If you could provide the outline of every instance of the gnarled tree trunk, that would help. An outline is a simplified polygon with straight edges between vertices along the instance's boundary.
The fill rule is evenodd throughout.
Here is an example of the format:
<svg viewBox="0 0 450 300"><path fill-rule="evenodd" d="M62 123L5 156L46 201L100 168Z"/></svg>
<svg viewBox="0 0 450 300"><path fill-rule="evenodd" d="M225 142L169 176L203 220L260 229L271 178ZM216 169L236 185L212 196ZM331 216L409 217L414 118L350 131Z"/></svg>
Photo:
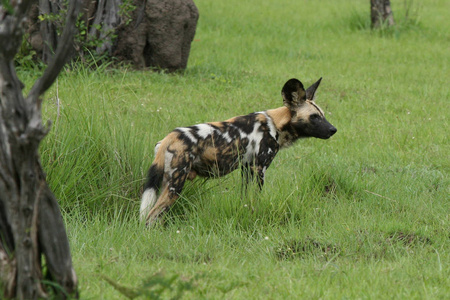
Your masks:
<svg viewBox="0 0 450 300"><path fill-rule="evenodd" d="M389 0L372 0L370 1L371 5L371 24L372 28L377 28L384 24L388 26L391 26L395 24L392 11Z"/></svg>
<svg viewBox="0 0 450 300"><path fill-rule="evenodd" d="M41 116L41 95L52 85L65 63L73 47L72 42L80 1L70 1L65 28L59 40L58 45L42 77L37 80L26 98L22 92L23 85L18 79L14 66L14 57L21 44L27 10L33 2L32 0L21 1L2 1L0 8L0 183L0 279L1 289L5 298L34 299L47 296L48 292L42 283L43 278L56 282L62 289L55 289L54 293L64 297L67 293L77 297L77 279L73 269L68 240L57 201L46 182L45 176L40 162L38 150L40 142L49 130L43 126ZM42 256L46 259L46 272L43 271Z"/></svg>
<svg viewBox="0 0 450 300"><path fill-rule="evenodd" d="M131 60L137 68L150 68L165 69L169 71L181 70L186 69L192 41L196 31L196 27L199 16L198 10L195 4L192 0L148 0L143 2L138 0L133 0L137 8L131 15L131 21L128 25L118 27L117 34L117 40L114 51L115 56L127 60Z"/></svg>
<svg viewBox="0 0 450 300"><path fill-rule="evenodd" d="M122 61L128 61L134 64L139 69L145 68L164 69L170 71L182 70L186 68L190 52L191 44L195 34L199 13L193 0L82 0L83 26L79 29L85 33L78 38L86 44L96 45L92 50L101 55L105 53ZM34 8L30 13L31 22L28 26L29 42L46 63L49 54L57 46L56 32L58 25L50 18L40 21L38 17L38 9ZM63 0L39 0L39 12L45 14L58 13L62 6ZM83 55L82 46L79 50L79 54Z"/></svg>

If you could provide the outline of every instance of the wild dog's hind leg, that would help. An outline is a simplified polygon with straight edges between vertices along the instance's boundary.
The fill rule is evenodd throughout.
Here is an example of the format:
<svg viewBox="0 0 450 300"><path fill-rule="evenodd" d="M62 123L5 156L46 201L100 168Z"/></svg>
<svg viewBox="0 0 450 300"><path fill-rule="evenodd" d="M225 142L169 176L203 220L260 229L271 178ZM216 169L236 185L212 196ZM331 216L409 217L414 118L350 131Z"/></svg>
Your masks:
<svg viewBox="0 0 450 300"><path fill-rule="evenodd" d="M188 153L183 153L180 155L174 155L172 162L175 162L175 168L168 170L165 175L168 176L167 183L163 185L163 189L159 198L154 206L150 211L147 217L146 225L152 224L159 216L162 213L170 207L178 198L183 188L185 182L190 172L192 166L192 162Z"/></svg>

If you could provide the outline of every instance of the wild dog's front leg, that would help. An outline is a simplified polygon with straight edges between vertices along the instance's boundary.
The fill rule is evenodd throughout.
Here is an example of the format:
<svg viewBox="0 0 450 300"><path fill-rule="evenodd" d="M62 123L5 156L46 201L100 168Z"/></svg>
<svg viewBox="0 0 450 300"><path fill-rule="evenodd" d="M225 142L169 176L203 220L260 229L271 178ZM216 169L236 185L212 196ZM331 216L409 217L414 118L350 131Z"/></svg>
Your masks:
<svg viewBox="0 0 450 300"><path fill-rule="evenodd" d="M260 190L261 190L264 184L265 173L268 166L256 165L257 164L252 165L246 164L242 166L242 181L243 191L246 191L246 189L250 181L251 182L255 178L255 174L257 174L257 183Z"/></svg>
<svg viewBox="0 0 450 300"><path fill-rule="evenodd" d="M264 182L265 172L268 166L267 167L265 166L244 164L242 167L242 186L243 184L242 193L242 197L247 196L247 189L248 183L254 179L256 173L257 176L258 190L261 191L264 184ZM255 210L253 206L253 199L250 198L250 207L252 212L256 211Z"/></svg>
<svg viewBox="0 0 450 300"><path fill-rule="evenodd" d="M253 166L248 166L244 171L244 167L243 169L243 177L245 178L245 182L247 185L251 179L252 181L255 176L256 173L257 177L256 177L259 190L261 190L264 184L265 174L265 172L267 168L266 166L256 165L251 165ZM244 180L243 178L243 182L244 184Z"/></svg>
<svg viewBox="0 0 450 300"><path fill-rule="evenodd" d="M265 170L266 172L267 167L259 166L255 166L256 171L257 175L257 181L259 189L261 190L264 184L265 174Z"/></svg>
<svg viewBox="0 0 450 300"><path fill-rule="evenodd" d="M258 179L258 185L261 190L263 188L266 172L273 160L277 154L280 148L276 140L272 138L266 137L260 147L258 155L255 158L255 162L253 172L257 173Z"/></svg>
<svg viewBox="0 0 450 300"><path fill-rule="evenodd" d="M244 193L247 191L247 187L250 181L251 182L252 181L254 177L254 173L253 169L250 164L246 163L244 164L242 164L241 169L242 187L242 193Z"/></svg>
<svg viewBox="0 0 450 300"><path fill-rule="evenodd" d="M253 172L257 174L258 185L261 190L264 184L265 176L266 169L267 170L272 162L278 151L278 147L269 147L266 145L262 146L260 152L256 158L255 159L255 163L253 167Z"/></svg>
<svg viewBox="0 0 450 300"><path fill-rule="evenodd" d="M271 149L270 151L266 151L262 153L262 155L255 157L253 164L246 163L242 165L241 170L242 168L242 184L245 188L242 189L245 190L249 182L252 181L256 173L257 177L257 181L259 189L261 190L264 184L265 174L266 170L270 165L277 152L278 149L274 150Z"/></svg>

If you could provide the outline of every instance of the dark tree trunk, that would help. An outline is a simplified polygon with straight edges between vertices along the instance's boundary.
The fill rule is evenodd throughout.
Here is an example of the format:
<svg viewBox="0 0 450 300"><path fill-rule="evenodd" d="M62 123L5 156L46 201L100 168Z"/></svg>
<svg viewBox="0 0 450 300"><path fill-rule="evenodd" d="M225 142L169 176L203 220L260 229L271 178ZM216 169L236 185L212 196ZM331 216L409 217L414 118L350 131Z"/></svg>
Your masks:
<svg viewBox="0 0 450 300"><path fill-rule="evenodd" d="M40 31L42 35L42 40L45 41L42 46L42 60L47 64L53 56L55 50L57 46L57 42L58 37L57 32L57 25L52 22L45 21L40 23ZM51 14L57 15L60 11L60 7L58 2L54 1L43 0L39 0L39 13L48 15Z"/></svg>
<svg viewBox="0 0 450 300"><path fill-rule="evenodd" d="M24 19L27 11L33 2L32 0L2 2L0 9L0 186L0 283L4 298L35 299L49 295L42 283L44 277L57 283L62 289L54 292L64 298L66 293L77 296L77 279L73 269L68 240L57 202L46 181L39 157L38 150L40 142L49 130L43 126L41 116L41 96L55 81L73 47L72 42L79 5L79 1L70 1L65 28L59 40L58 47L48 52L49 58L48 66L41 78L37 80L25 99L22 91L23 85L18 78L14 68L14 57L22 41ZM44 275L42 261L44 255L47 270Z"/></svg>
<svg viewBox="0 0 450 300"><path fill-rule="evenodd" d="M370 1L371 5L371 24L372 28L377 28L383 25L391 26L395 24L393 16L393 13L391 9L390 2L389 0L372 0Z"/></svg>
<svg viewBox="0 0 450 300"><path fill-rule="evenodd" d="M127 60L131 60L137 68L151 68L164 69L171 71L182 70L186 68L190 51L192 41L193 41L199 16L198 10L195 4L192 0L148 0L144 2L137 0L133 0L137 9L132 13L129 25L119 27L117 33L117 41L114 53L117 57Z"/></svg>
<svg viewBox="0 0 450 300"><path fill-rule="evenodd" d="M79 36L80 40L98 54L107 54L115 57L122 61L132 62L138 69L147 68L164 69L170 71L186 69L192 41L194 37L199 16L198 10L193 0L127 0L125 7L123 0L83 0L82 19L84 23L80 29L84 34ZM56 33L58 26L57 21L43 20L39 26L35 26L39 22L37 9L30 11L30 17L34 20L28 26L29 41L45 62L58 43ZM39 0L39 10L44 13L56 13L60 11L63 0ZM79 55L83 56L83 46L79 45Z"/></svg>
<svg viewBox="0 0 450 300"><path fill-rule="evenodd" d="M91 12L91 15L86 15L89 19L93 20L91 24L89 24L89 38L96 38L104 42L101 45L97 46L95 50L99 53L108 52L106 53L111 54L113 45L112 36L120 22L119 10L123 0L98 0L96 10ZM97 29L101 27L101 30Z"/></svg>

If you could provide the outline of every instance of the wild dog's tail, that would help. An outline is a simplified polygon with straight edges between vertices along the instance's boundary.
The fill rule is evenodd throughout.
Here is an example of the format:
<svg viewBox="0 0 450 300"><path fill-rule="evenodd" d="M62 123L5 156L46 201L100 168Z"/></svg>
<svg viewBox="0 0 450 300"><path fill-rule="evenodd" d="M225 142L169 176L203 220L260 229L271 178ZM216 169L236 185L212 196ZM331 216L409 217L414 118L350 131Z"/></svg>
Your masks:
<svg viewBox="0 0 450 300"><path fill-rule="evenodd" d="M145 221L148 214L151 209L155 204L157 200L158 195L164 176L164 154L165 149L161 149L159 142L155 148L155 159L150 168L148 172L147 178L141 200L140 213L140 219L142 222ZM163 153L158 153L160 149Z"/></svg>

